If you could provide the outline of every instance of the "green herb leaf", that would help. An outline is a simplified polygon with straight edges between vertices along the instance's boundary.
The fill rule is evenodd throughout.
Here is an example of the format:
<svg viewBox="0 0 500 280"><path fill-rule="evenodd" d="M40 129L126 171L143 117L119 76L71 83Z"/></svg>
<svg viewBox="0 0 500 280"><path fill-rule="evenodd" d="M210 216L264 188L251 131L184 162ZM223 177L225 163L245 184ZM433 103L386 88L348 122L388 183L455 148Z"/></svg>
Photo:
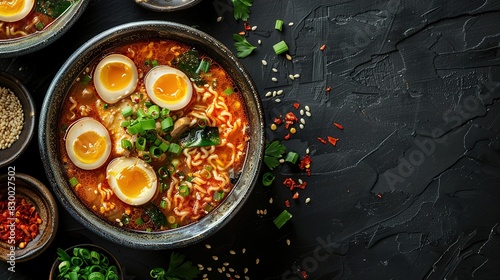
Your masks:
<svg viewBox="0 0 500 280"><path fill-rule="evenodd" d="M233 40L235 41L234 45L236 49L238 58L244 58L251 54L257 47L252 45L247 41L245 37L238 34L233 34Z"/></svg>
<svg viewBox="0 0 500 280"><path fill-rule="evenodd" d="M250 12L249 8L253 5L253 0L232 0L234 17L236 20L240 19L244 21L247 21L249 17Z"/></svg>
<svg viewBox="0 0 500 280"><path fill-rule="evenodd" d="M279 165L279 160L285 152L286 151L286 147L280 144L279 141L275 140L275 141L266 144L266 146L264 156L264 162L271 170L275 168Z"/></svg>
<svg viewBox="0 0 500 280"><path fill-rule="evenodd" d="M155 278L159 280L192 280L196 278L199 274L201 272L198 267L193 265L191 261L185 261L186 256L173 252L172 253L170 259L168 270L166 271L162 268L153 268L150 273L151 277Z"/></svg>

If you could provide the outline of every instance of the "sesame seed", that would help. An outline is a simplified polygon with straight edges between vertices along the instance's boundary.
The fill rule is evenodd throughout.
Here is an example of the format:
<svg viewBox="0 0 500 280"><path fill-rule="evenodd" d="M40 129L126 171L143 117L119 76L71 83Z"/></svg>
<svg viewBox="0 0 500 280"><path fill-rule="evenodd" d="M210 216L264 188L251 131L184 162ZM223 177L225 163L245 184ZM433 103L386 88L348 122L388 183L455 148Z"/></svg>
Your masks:
<svg viewBox="0 0 500 280"><path fill-rule="evenodd" d="M304 107L306 111L310 111L310 107L307 105Z"/></svg>
<svg viewBox="0 0 500 280"><path fill-rule="evenodd" d="M279 163L284 163L285 161L282 157L280 160L279 158Z"/></svg>
<svg viewBox="0 0 500 280"><path fill-rule="evenodd" d="M272 92L270 91L265 94L266 97L270 97L272 94Z"/></svg>
<svg viewBox="0 0 500 280"><path fill-rule="evenodd" d="M309 154L310 151L308 147L305 152L307 153L305 154Z"/></svg>
<svg viewBox="0 0 500 280"><path fill-rule="evenodd" d="M277 95L277 91L273 91L272 94L273 98L274 97Z"/></svg>
<svg viewBox="0 0 500 280"><path fill-rule="evenodd" d="M222 268L217 268L217 270L220 274L221 273L223 272Z"/></svg>
<svg viewBox="0 0 500 280"><path fill-rule="evenodd" d="M260 61L262 62L262 65L266 66L267 65L267 61L265 60Z"/></svg>
<svg viewBox="0 0 500 280"><path fill-rule="evenodd" d="M294 78L298 79L296 78L300 78L300 74L296 74L295 73Z"/></svg>
<svg viewBox="0 0 500 280"><path fill-rule="evenodd" d="M283 90L278 90L277 93L277 95L279 95L283 94Z"/></svg>
<svg viewBox="0 0 500 280"><path fill-rule="evenodd" d="M304 115L304 110L302 108L300 111L300 115Z"/></svg>
<svg viewBox="0 0 500 280"><path fill-rule="evenodd" d="M308 111L306 111L306 116L311 117L311 113Z"/></svg>
<svg viewBox="0 0 500 280"><path fill-rule="evenodd" d="M243 274L247 274L249 270L248 268L244 268L243 272L245 273Z"/></svg>
<svg viewBox="0 0 500 280"><path fill-rule="evenodd" d="M291 243L290 239L287 239L286 242L289 247Z"/></svg>
<svg viewBox="0 0 500 280"><path fill-rule="evenodd" d="M246 248L243 248L242 251L243 255L246 251Z"/></svg>
<svg viewBox="0 0 500 280"><path fill-rule="evenodd" d="M257 28L257 26L252 26L252 31L255 31Z"/></svg>
<svg viewBox="0 0 500 280"><path fill-rule="evenodd" d="M272 204L273 203L273 199L272 196L269 200L269 203Z"/></svg>
<svg viewBox="0 0 500 280"><path fill-rule="evenodd" d="M277 98L278 99L275 99L276 104L277 103L281 102L281 99Z"/></svg>
<svg viewBox="0 0 500 280"><path fill-rule="evenodd" d="M305 199L305 203L307 204L311 202L310 201L311 199L309 197Z"/></svg>
<svg viewBox="0 0 500 280"><path fill-rule="evenodd" d="M303 124L299 124L299 128L302 129L304 129L304 125Z"/></svg>
<svg viewBox="0 0 500 280"><path fill-rule="evenodd" d="M258 43L260 46L262 43L262 42L259 38Z"/></svg>
<svg viewBox="0 0 500 280"><path fill-rule="evenodd" d="M211 249L211 245L210 244L206 244L205 246L207 249Z"/></svg>
<svg viewBox="0 0 500 280"><path fill-rule="evenodd" d="M246 276L245 275L245 280L250 280L250 277Z"/></svg>
<svg viewBox="0 0 500 280"><path fill-rule="evenodd" d="M287 25L292 26L295 24L292 22L291 22Z"/></svg>
<svg viewBox="0 0 500 280"><path fill-rule="evenodd" d="M278 69L276 68L272 68L272 71L276 73L278 72Z"/></svg>
<svg viewBox="0 0 500 280"><path fill-rule="evenodd" d="M299 178L298 180L299 184L302 184L303 182L303 180Z"/></svg>
<svg viewBox="0 0 500 280"><path fill-rule="evenodd" d="M291 74L290 73L289 78L290 80L294 80L294 76Z"/></svg>
<svg viewBox="0 0 500 280"><path fill-rule="evenodd" d="M222 16L218 16L220 17L217 17L216 21L217 19L217 22L221 22L222 20Z"/></svg>
<svg viewBox="0 0 500 280"><path fill-rule="evenodd" d="M228 271L232 273L236 272L235 271L233 268L229 268Z"/></svg>
<svg viewBox="0 0 500 280"><path fill-rule="evenodd" d="M223 265L225 266L229 266L229 263L228 262L224 262Z"/></svg>
<svg viewBox="0 0 500 280"><path fill-rule="evenodd" d="M292 60L292 59L291 55L287 54L286 55L286 59L288 60Z"/></svg>
<svg viewBox="0 0 500 280"><path fill-rule="evenodd" d="M237 253L233 250L231 250L228 252L232 255L235 255Z"/></svg>
<svg viewBox="0 0 500 280"><path fill-rule="evenodd" d="M217 261L218 259L219 258L215 255L211 257L213 258L213 259Z"/></svg>
<svg viewBox="0 0 500 280"><path fill-rule="evenodd" d="M257 257L255 263L256 261L256 265L258 265L260 263L260 259L258 258Z"/></svg>
<svg viewBox="0 0 500 280"><path fill-rule="evenodd" d="M304 118L301 118L300 121L300 123L305 125L306 123Z"/></svg>
<svg viewBox="0 0 500 280"><path fill-rule="evenodd" d="M207 271L212 271L212 267L207 267L207 269L206 267Z"/></svg>
<svg viewBox="0 0 500 280"><path fill-rule="evenodd" d="M274 82L277 82L277 78L276 77L272 77L272 79L270 79Z"/></svg>

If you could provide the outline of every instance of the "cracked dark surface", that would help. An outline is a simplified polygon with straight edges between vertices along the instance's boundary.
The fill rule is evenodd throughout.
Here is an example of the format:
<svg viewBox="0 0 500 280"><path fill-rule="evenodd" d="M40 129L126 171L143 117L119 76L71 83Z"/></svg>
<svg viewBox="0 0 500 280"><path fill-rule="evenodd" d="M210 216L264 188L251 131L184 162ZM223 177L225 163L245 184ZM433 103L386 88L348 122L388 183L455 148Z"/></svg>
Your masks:
<svg viewBox="0 0 500 280"><path fill-rule="evenodd" d="M220 231L199 244L178 250L196 263L213 268L212 272L203 271L212 279L221 279L224 275L216 271L226 262L243 278L245 268L250 279L303 279L300 272L305 270L311 279L500 279L500 103L500 1L330 1L255 1L248 22L258 28L246 38L259 47L252 55L242 61L256 83L264 105L267 128L274 117L286 114L295 102L311 107L312 117L304 117L307 124L283 144L302 155L307 148L313 160L310 177L299 169L283 166L274 171L278 179L272 187L257 185L244 208ZM79 22L65 35L44 50L21 57L0 60L0 69L13 73L28 85L39 109L46 89L62 63L80 45L94 35L110 27L133 20L160 19L195 25L233 49L231 35L244 27L232 18L231 7L226 0L205 1L189 10L163 14L144 10L131 1L113 0L93 0ZM53 247L83 240L102 244L119 255L129 279L148 279L149 268L166 265L170 251L145 252L115 246L89 232L66 214ZM55 254L50 249L44 256L26 264L18 264L16 274L8 273L1 263L0 279L33 279L30 269L37 262L46 274ZM31 173L44 180L43 168L35 170L26 161L38 157L38 146L34 143L16 164L19 172ZM292 193L280 183L288 176L308 183L297 201L291 199ZM271 221L285 208L283 202L286 198L291 201L292 220L279 231ZM291 61L273 53L272 44L284 39L290 46ZM321 143L316 138L330 135L341 138L336 147ZM268 130L266 139L284 139L285 129ZM274 21L279 18L285 21L284 32L274 31ZM284 90L279 103L266 92ZM301 78L291 81L287 75L299 73ZM332 126L334 121L346 127L341 131ZM267 215L256 215L256 209L267 209ZM305 197L312 198L309 206L304 203ZM212 255L218 255L220 262L213 261ZM271 82L271 76L278 77L278 82ZM268 62L268 67L261 64L262 58Z"/></svg>

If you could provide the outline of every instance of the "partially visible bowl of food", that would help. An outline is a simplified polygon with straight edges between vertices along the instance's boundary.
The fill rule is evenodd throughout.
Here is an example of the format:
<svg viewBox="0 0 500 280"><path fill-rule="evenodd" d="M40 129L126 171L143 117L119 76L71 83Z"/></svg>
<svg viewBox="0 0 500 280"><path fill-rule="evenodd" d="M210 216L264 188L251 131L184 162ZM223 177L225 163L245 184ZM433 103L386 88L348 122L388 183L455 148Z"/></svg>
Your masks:
<svg viewBox="0 0 500 280"><path fill-rule="evenodd" d="M0 1L0 57L10 57L22 55L36 51L48 45L56 40L66 32L78 19L85 9L90 0L16 0L12 1Z"/></svg>
<svg viewBox="0 0 500 280"><path fill-rule="evenodd" d="M28 89L23 85L21 81L11 74L6 72L0 71L0 167L6 166L18 158L25 150L31 142L35 126L35 107L34 102Z"/></svg>
<svg viewBox="0 0 500 280"><path fill-rule="evenodd" d="M180 24L161 21L145 21L121 25L104 32L87 42L68 59L56 75L47 92L40 116L39 143L46 173L56 194L65 208L78 220L94 232L118 244L145 249L164 249L185 246L199 241L214 233L235 215L243 206L254 186L260 169L265 145L263 115L260 99L250 76L229 49L210 36L196 29Z"/></svg>
<svg viewBox="0 0 500 280"><path fill-rule="evenodd" d="M29 175L21 173L16 173L15 168L8 168L7 173L0 177L0 259L6 262L20 262L30 260L38 256L50 246L55 236L58 225L58 211L56 202L51 193L41 181Z"/></svg>
<svg viewBox="0 0 500 280"><path fill-rule="evenodd" d="M143 7L154 11L161 12L168 12L186 9L192 7L202 1L200 0L171 0L167 1L163 0L133 0L139 5Z"/></svg>
<svg viewBox="0 0 500 280"><path fill-rule="evenodd" d="M68 279L99 279L120 280L124 279L122 267L116 257L106 249L98 245L92 244L78 244L66 249L57 248L57 257L52 266L49 276L49 280Z"/></svg>

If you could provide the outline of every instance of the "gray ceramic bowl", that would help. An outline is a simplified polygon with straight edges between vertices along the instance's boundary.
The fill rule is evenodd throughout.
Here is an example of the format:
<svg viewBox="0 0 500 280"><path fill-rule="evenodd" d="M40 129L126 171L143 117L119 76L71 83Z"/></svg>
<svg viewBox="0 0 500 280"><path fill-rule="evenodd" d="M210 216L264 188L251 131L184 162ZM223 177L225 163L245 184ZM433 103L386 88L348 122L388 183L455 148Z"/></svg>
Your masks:
<svg viewBox="0 0 500 280"><path fill-rule="evenodd" d="M23 108L24 118L24 124L18 139L8 148L0 150L0 167L6 166L15 160L24 152L31 142L35 126L35 105L32 97L28 89L13 75L6 72L0 71L0 87L9 88L18 98Z"/></svg>
<svg viewBox="0 0 500 280"><path fill-rule="evenodd" d="M154 11L163 12L168 12L185 9L189 8L201 2L201 0L133 0L139 5L143 7Z"/></svg>
<svg viewBox="0 0 500 280"><path fill-rule="evenodd" d="M21 173L16 173L14 169L9 168L7 174L0 176L0 192L6 199L15 198L23 198L29 203L33 205L37 211L42 222L39 226L39 234L23 248L15 250L15 262L21 262L33 259L38 256L50 246L56 234L59 222L57 204L49 189L45 185L35 178L29 175ZM4 242L0 242L0 259L3 261L10 261L10 244Z"/></svg>
<svg viewBox="0 0 500 280"><path fill-rule="evenodd" d="M95 233L116 243L134 248L153 249L165 249L185 246L199 241L212 234L224 225L244 204L255 184L260 168L265 144L262 106L257 92L251 78L242 65L229 49L212 37L196 29L184 25L161 21L145 21L121 25L106 31L91 39L81 47L66 61L53 80L48 90L41 110L39 126L39 144L42 158L47 176L50 181L56 196L71 215ZM155 38L170 39L190 45L205 53L219 63L233 78L243 96L249 117L250 137L247 155L240 177L232 190L221 204L198 222L175 229L162 232L148 233L131 231L111 224L98 217L85 207L72 190L65 177L59 155L57 123L59 116L59 107L52 104L61 104L66 97L69 88L72 82L87 64L104 50L117 45L124 44L139 40Z"/></svg>
<svg viewBox="0 0 500 280"><path fill-rule="evenodd" d="M78 0L73 6L49 26L41 32L18 38L9 40L3 40L0 44L0 58L19 56L39 50L55 41L65 33L79 18L86 8L90 0Z"/></svg>

